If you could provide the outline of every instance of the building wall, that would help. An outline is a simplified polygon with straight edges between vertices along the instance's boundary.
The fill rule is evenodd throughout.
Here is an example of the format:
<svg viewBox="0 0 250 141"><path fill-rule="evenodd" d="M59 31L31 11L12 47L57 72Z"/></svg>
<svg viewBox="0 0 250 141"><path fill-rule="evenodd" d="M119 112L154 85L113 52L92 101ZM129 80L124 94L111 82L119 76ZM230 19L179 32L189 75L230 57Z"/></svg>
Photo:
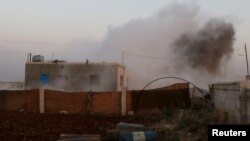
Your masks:
<svg viewBox="0 0 250 141"><path fill-rule="evenodd" d="M0 90L24 90L24 83L22 82L0 82Z"/></svg>
<svg viewBox="0 0 250 141"><path fill-rule="evenodd" d="M102 91L114 91L121 90L118 77L120 75L120 71L123 67L117 64L99 63L91 63L87 64L83 63L61 63L39 62L35 63L34 61L30 63L26 63L25 74L25 89L39 88L41 85L41 75L46 74L48 78L48 85L42 85L46 88L59 90L66 91L97 91L95 92Z"/></svg>
<svg viewBox="0 0 250 141"><path fill-rule="evenodd" d="M117 70L118 74L117 72L117 90L120 91L124 88L124 89L128 89L128 75L126 71L125 72L125 67L118 67Z"/></svg>
<svg viewBox="0 0 250 141"><path fill-rule="evenodd" d="M239 81L241 82L222 83L212 84L210 87L210 91L215 108L228 113L229 116L232 121L244 123L246 122L250 123L250 85L249 81Z"/></svg>

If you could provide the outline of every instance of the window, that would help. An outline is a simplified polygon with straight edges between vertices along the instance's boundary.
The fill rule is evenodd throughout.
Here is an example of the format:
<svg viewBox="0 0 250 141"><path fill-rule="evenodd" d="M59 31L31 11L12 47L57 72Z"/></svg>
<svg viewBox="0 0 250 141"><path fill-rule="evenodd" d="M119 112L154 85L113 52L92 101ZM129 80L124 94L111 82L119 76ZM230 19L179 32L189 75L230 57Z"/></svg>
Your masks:
<svg viewBox="0 0 250 141"><path fill-rule="evenodd" d="M62 79L63 77L63 75L59 74L57 76L58 79Z"/></svg>
<svg viewBox="0 0 250 141"><path fill-rule="evenodd" d="M123 86L124 78L122 74L120 77L120 86Z"/></svg>
<svg viewBox="0 0 250 141"><path fill-rule="evenodd" d="M99 75L91 75L90 78L90 84L93 84L98 85L100 83L100 79Z"/></svg>
<svg viewBox="0 0 250 141"><path fill-rule="evenodd" d="M68 76L66 75L58 74L57 77L58 80L68 80Z"/></svg>
<svg viewBox="0 0 250 141"><path fill-rule="evenodd" d="M40 76L40 83L43 85L48 85L49 83L49 75L47 74L42 73Z"/></svg>

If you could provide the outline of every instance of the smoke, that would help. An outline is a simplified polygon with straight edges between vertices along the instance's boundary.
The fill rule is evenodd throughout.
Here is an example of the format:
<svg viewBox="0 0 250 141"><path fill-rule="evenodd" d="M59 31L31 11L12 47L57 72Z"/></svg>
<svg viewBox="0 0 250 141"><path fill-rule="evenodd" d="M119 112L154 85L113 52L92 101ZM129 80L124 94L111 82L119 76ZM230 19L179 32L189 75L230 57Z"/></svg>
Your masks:
<svg viewBox="0 0 250 141"><path fill-rule="evenodd" d="M219 71L221 64L221 62L224 57L228 59L230 58L233 51L233 47L234 35L235 32L232 24L219 19L211 19L204 25L205 26L196 32L192 33L188 32L183 34L175 41L173 46L175 51L179 56L181 58L185 58L186 62L194 68L197 69L204 69L211 73L215 73Z"/></svg>
<svg viewBox="0 0 250 141"><path fill-rule="evenodd" d="M170 4L148 17L133 19L124 25L116 26L110 26L104 39L99 42L88 40L74 42L65 50L61 52L64 56L71 56L65 59L83 61L88 58L91 62L96 61L100 62L100 61L124 63L128 74L128 81L129 89L141 89L149 82L157 78L164 76L174 76L186 79L194 83L203 88L207 88L208 84L221 79L221 74L220 70L226 65L226 63L233 51L234 30L232 24L222 19L215 18L210 19L201 14L199 7L194 3L177 3L175 2ZM170 80L167 80L156 83L150 88L165 86L178 81ZM64 83L60 81L59 85L64 87ZM109 81L109 77L103 78L105 81Z"/></svg>
<svg viewBox="0 0 250 141"><path fill-rule="evenodd" d="M124 63L129 74L129 89L139 89L144 87L149 82L157 78L164 76L174 76L186 79L194 83L203 88L207 88L209 83L211 83L221 79L220 66L221 64L225 65L230 56L233 51L232 47L234 36L234 30L232 24L224 21L223 19L212 19L210 20L201 14L199 7L193 3L172 3L149 17L134 19L119 27L110 27L106 37L100 45L102 48L98 56L103 60L117 62L124 62ZM159 84L155 83L155 87L166 85L171 82L177 82L172 80L167 80ZM122 58L122 52L124 53Z"/></svg>
<svg viewBox="0 0 250 141"><path fill-rule="evenodd" d="M63 48L59 44L57 49L51 48L41 53L37 50L40 54L45 54L45 58L58 58L69 61L84 61L88 59L92 62L103 62L101 61L111 62L124 63L129 77L128 79L129 89L141 89L149 82L157 78L164 76L174 76L186 79L194 83L203 88L207 88L208 84L222 79L220 68L226 68L226 63L232 53L232 47L234 36L234 32L233 25L220 18L211 19L201 14L199 7L193 2L179 3L173 2L162 9L152 14L151 16L134 19L123 25L117 26L110 26L104 39L98 42L91 40L75 41ZM176 81L170 80L166 80L160 84L154 83L154 87L164 86ZM58 87L64 87L64 82L60 82ZM22 61L26 60L25 53ZM106 82L109 78L104 78ZM36 48L42 48L40 46Z"/></svg>
<svg viewBox="0 0 250 141"><path fill-rule="evenodd" d="M161 76L177 75L175 71L175 65L178 60L174 60L170 58L175 58L175 55L171 51L170 47L173 41L175 40L188 29L194 29L197 22L197 16L199 9L196 5L192 5L173 3L164 8L150 16L149 17L134 19L123 25L118 27L110 27L107 34L105 39L102 42L100 46L102 47L98 57L101 59L110 62L118 62L122 63L122 52L125 52L123 56L123 61L125 65L129 75L129 89L139 89L145 86L149 82ZM150 56L157 57L165 57L171 59L154 59L150 58ZM143 58L132 54L136 54L145 56L149 56Z"/></svg>

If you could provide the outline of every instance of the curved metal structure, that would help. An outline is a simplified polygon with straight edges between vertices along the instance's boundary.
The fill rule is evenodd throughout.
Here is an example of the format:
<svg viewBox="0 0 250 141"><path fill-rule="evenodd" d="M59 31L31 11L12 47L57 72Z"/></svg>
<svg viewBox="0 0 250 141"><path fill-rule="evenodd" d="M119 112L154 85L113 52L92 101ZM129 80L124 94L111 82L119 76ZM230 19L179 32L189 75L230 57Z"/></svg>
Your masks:
<svg viewBox="0 0 250 141"><path fill-rule="evenodd" d="M203 97L206 102L210 101L210 95L207 93L206 93L198 87L193 83L185 79L177 77L169 76L171 77L162 77L155 79L151 81L143 87L144 88L140 91L139 95L136 99L135 106L135 110L137 111L138 106L140 99L140 98L143 94L144 90L150 85L155 82L159 80L166 79L176 79L184 81L194 86L195 89L196 87L198 91L199 90Z"/></svg>
<svg viewBox="0 0 250 141"><path fill-rule="evenodd" d="M168 78L172 79L176 79L184 81L192 85L196 88L201 92L201 95L202 93L204 97L206 94L204 94L204 91L203 91L193 83L185 79L177 77L173 77L171 76L169 77L161 77L151 81L146 85L143 87L142 91L146 89L149 85L159 80L166 79L170 79Z"/></svg>

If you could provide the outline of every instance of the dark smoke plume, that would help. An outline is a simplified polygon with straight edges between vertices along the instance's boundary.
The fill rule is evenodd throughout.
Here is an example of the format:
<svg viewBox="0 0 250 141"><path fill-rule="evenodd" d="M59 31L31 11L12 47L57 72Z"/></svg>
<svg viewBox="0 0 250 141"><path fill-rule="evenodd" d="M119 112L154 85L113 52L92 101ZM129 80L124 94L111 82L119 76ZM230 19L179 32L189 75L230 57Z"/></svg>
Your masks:
<svg viewBox="0 0 250 141"><path fill-rule="evenodd" d="M229 59L233 51L233 47L234 35L235 33L233 25L224 21L217 19L211 19L205 24L203 28L202 27L199 31L192 33L187 33L187 32L181 35L174 43L174 51L181 56L178 57L186 59L186 63L197 69L204 69L211 73L219 72L218 71L219 69L223 58Z"/></svg>

